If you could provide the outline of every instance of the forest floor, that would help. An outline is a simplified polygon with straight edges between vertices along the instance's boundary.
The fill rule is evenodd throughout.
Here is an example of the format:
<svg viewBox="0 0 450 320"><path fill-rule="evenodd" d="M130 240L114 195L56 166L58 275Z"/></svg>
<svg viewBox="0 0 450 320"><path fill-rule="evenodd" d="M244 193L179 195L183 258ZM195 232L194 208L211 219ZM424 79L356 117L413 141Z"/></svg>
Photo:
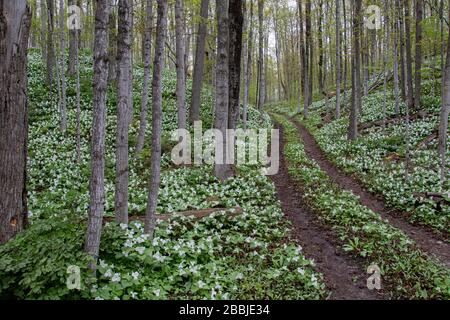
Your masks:
<svg viewBox="0 0 450 320"><path fill-rule="evenodd" d="M326 285L330 292L329 299L338 300L361 300L368 299L373 300L382 298L382 292L369 291L366 284L366 279L367 275L363 272L363 267L361 259L357 259L344 252L338 247L342 244L337 235L318 218L304 202L297 190L296 182L292 180L289 174L283 152L280 155L280 169L277 175L271 177L276 188L278 197L281 203L284 214L292 223L292 236L302 244L304 252L309 258L313 258L315 262L317 270L323 274ZM285 148L283 136L280 142L281 151Z"/></svg>
<svg viewBox="0 0 450 320"><path fill-rule="evenodd" d="M332 162L328 160L326 155L320 148L315 139L305 126L300 123L296 120L292 119L293 124L297 127L299 133L304 144L307 155L318 163L321 169L327 173L331 180L343 189L348 190L359 197L360 203L380 215L386 221L396 228L401 230L414 240L418 247L425 252L436 258L450 268L450 244L442 237L434 233L426 227L412 224L405 219L402 213L388 207L382 198L371 193L354 178L336 167Z"/></svg>

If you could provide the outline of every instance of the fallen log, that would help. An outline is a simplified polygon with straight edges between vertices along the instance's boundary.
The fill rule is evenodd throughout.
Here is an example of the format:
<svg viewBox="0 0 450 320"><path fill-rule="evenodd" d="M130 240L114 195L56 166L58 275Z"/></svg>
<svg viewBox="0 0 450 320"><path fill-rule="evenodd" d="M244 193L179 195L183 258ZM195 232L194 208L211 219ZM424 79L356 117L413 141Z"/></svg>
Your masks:
<svg viewBox="0 0 450 320"><path fill-rule="evenodd" d="M372 127L381 126L384 124L390 124L403 121L406 121L406 116L395 116L393 117L388 118L385 120L383 119L359 124L359 126L358 126L360 130L364 130L372 128ZM422 111L417 112L417 113L410 115L410 120L412 121L421 118L423 119L437 115L436 113L429 113Z"/></svg>
<svg viewBox="0 0 450 320"><path fill-rule="evenodd" d="M211 215L215 213L223 212L229 217L234 217L243 213L243 209L240 207L235 207L231 208L212 208L196 210L192 210L181 212L177 212L165 214L157 214L155 219L165 221L171 218L178 216L188 217L192 217L195 219L201 219ZM145 222L145 215L129 215L129 221L140 221ZM104 217L103 222L109 222L114 221L115 217Z"/></svg>
<svg viewBox="0 0 450 320"><path fill-rule="evenodd" d="M436 131L434 132L425 138L420 142L416 145L416 150L417 150L421 149L425 147L434 140L438 138L438 132Z"/></svg>
<svg viewBox="0 0 450 320"><path fill-rule="evenodd" d="M416 207L420 205L423 201L425 199L429 199L435 202L436 204L436 210L440 212L441 210L442 212L442 204L450 205L450 194L445 195L445 194L433 192L414 192L412 196L416 199L415 204Z"/></svg>

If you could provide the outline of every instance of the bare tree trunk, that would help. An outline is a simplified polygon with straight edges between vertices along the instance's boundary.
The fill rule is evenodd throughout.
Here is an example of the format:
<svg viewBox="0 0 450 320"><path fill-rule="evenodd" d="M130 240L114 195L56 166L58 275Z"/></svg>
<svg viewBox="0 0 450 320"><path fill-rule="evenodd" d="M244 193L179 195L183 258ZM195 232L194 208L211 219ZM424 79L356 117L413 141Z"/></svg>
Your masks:
<svg viewBox="0 0 450 320"><path fill-rule="evenodd" d="M109 82L115 84L117 79L117 48L118 36L116 27L117 23L117 15L113 6L115 0L110 0L111 8L109 16L109 25L108 23L109 31L109 47L108 45L109 63L108 76Z"/></svg>
<svg viewBox="0 0 450 320"><path fill-rule="evenodd" d="M145 222L145 233L153 237L156 224L156 210L160 184L161 150L162 116L162 79L164 67L164 56L165 40L167 32L167 10L168 2L165 0L157 0L158 5L157 12L157 22L154 67L153 72L152 95L152 144L151 167L151 179L149 187L149 191Z"/></svg>
<svg viewBox="0 0 450 320"><path fill-rule="evenodd" d="M341 32L340 19L340 0L337 0L336 3L336 99L335 114L336 120L340 118L340 100L341 80L341 66L340 37Z"/></svg>
<svg viewBox="0 0 450 320"><path fill-rule="evenodd" d="M78 30L75 34L75 63L74 63L76 74L76 139L77 159L77 163L81 163L81 136L80 119L81 115L80 96L80 82L79 59L79 47L78 49L79 42L78 37L79 33Z"/></svg>
<svg viewBox="0 0 450 320"><path fill-rule="evenodd" d="M54 0L47 0L47 58L47 79L46 77L47 84L50 88L50 92L52 90L54 78L54 68L56 64L55 52L53 40L54 18Z"/></svg>
<svg viewBox="0 0 450 320"><path fill-rule="evenodd" d="M116 170L115 193L115 212L116 222L128 224L128 197L129 163L129 136L128 136L130 121L130 111L132 108L130 97L132 93L130 82L132 81L130 74L132 66L131 62L132 38L132 28L133 0L119 0L118 17L118 27L119 25L117 47L117 65L118 69L117 76L117 86L118 90L117 103L117 121L116 144Z"/></svg>
<svg viewBox="0 0 450 320"><path fill-rule="evenodd" d="M443 94L442 107L440 117L439 132L438 147L438 151L440 158L440 175L442 183L445 183L448 174L446 156L447 143L448 131L448 122L450 111L450 33L449 35L447 45L447 49L446 64L444 74L444 87ZM450 13L449 16L450 19Z"/></svg>
<svg viewBox="0 0 450 320"><path fill-rule="evenodd" d="M27 207L26 172L28 129L27 104L27 49L31 23L31 11L25 0L10 1L6 0L0 0L0 128L0 244L5 243L24 229L27 223Z"/></svg>
<svg viewBox="0 0 450 320"><path fill-rule="evenodd" d="M421 94L421 79L422 57L422 30L423 8L423 1L419 0L415 0L416 18L416 33L415 56L415 84L414 91L415 89L414 98L414 103L416 108L420 108Z"/></svg>
<svg viewBox="0 0 450 320"><path fill-rule="evenodd" d="M220 181L224 181L231 176L230 167L226 163L226 156L227 152L226 143L227 139L226 132L228 126L229 102L229 29L230 25L229 20L229 0L217 0L216 3L217 27L218 36L217 37L217 51L216 74L215 110L214 128L218 130L222 133L223 139L221 148L222 152L222 156L219 163L216 162L214 166L214 174Z"/></svg>
<svg viewBox="0 0 450 320"><path fill-rule="evenodd" d="M312 20L311 14L312 0L306 0L306 11L305 22L307 47L308 47L307 51L308 57L308 69L309 67L308 74L309 72L308 79L308 105L307 103L308 108L312 104L313 96L313 90L314 80L313 76L314 72L314 67L313 63L314 59L314 47L312 31Z"/></svg>
<svg viewBox="0 0 450 320"><path fill-rule="evenodd" d="M413 87L412 66L412 57L410 27L410 9L409 0L404 0L405 20L406 47L406 76L407 98L407 103L410 109L414 107L414 91Z"/></svg>
<svg viewBox="0 0 450 320"><path fill-rule="evenodd" d="M402 101L406 101L407 84L406 83L406 72L405 51L405 47L404 24L402 0L396 0L396 2L398 13L399 36L399 42L400 48L399 52L400 58L400 73L401 87L401 91Z"/></svg>
<svg viewBox="0 0 450 320"><path fill-rule="evenodd" d="M60 0L60 51L61 49L60 56L60 66L61 88L61 93L60 108L61 118L60 129L62 133L65 133L67 128L67 106L66 89L65 66L65 27L64 4L64 0Z"/></svg>
<svg viewBox="0 0 450 320"><path fill-rule="evenodd" d="M177 85L176 90L178 109L178 129L186 129L186 87L185 80L186 82L185 71L185 42L184 35L185 31L184 14L183 15L184 7L183 0L176 0L175 5L176 36L176 58L177 64L176 68L177 72Z"/></svg>
<svg viewBox="0 0 450 320"><path fill-rule="evenodd" d="M229 0L229 79L229 85L228 128L231 129L236 129L239 117L240 106L239 102L240 102L241 68L242 48L243 19L242 4L242 0Z"/></svg>
<svg viewBox="0 0 450 320"><path fill-rule="evenodd" d="M355 0L354 4L353 23L353 34L354 44L353 48L352 71L352 103L349 121L348 136L348 140L355 140L358 135L358 111L360 110L361 102L361 75L360 68L361 64L360 62L361 56L360 51L361 21L361 10L362 0Z"/></svg>
<svg viewBox="0 0 450 320"><path fill-rule="evenodd" d="M394 12L395 10L394 19L394 73L394 84L395 106L395 111L396 115L399 115L400 111L399 90L399 76L398 55L398 33L400 28L399 19L400 19L399 15L402 12L398 12L397 7L394 3Z"/></svg>
<svg viewBox="0 0 450 320"><path fill-rule="evenodd" d="M247 127L247 111L249 100L249 93L250 85L252 77L253 51L253 28L254 24L253 19L253 0L250 0L250 14L249 19L250 21L248 33L249 32L247 41L248 45L247 50L247 56L246 60L247 60L246 68L244 68L245 78L245 82L243 108L243 126L245 130Z"/></svg>
<svg viewBox="0 0 450 320"><path fill-rule="evenodd" d="M258 85L257 106L258 110L261 110L264 104L265 93L264 90L264 82L265 82L263 74L264 72L264 31L263 27L264 15L264 0L258 0L258 19L259 23L258 30L259 34L258 45L259 50L258 55Z"/></svg>
<svg viewBox="0 0 450 320"><path fill-rule="evenodd" d="M144 57L144 76L142 97L141 102L140 125L137 144L136 149L136 153L140 153L142 151L144 144L147 125L148 103L148 98L149 92L151 56L152 39L153 17L153 0L147 0L146 11L146 20L145 39L144 44L145 48Z"/></svg>
<svg viewBox="0 0 450 320"><path fill-rule="evenodd" d="M198 27L197 39L196 48L194 68L193 72L192 93L192 97L190 111L190 119L191 123L200 119L200 103L202 86L204 66L205 52L205 48L207 29L208 10L209 6L209 0L201 0L201 9L200 16L201 20Z"/></svg>
<svg viewBox="0 0 450 320"><path fill-rule="evenodd" d="M389 9L387 1L388 0L384 0L384 5L385 11L386 13L384 26L385 36L383 47L384 54L383 55L383 127L384 129L386 125L387 111L387 84L388 80L387 69L389 50L389 13L388 15Z"/></svg>
<svg viewBox="0 0 450 320"><path fill-rule="evenodd" d="M94 62L93 97L93 115L92 138L90 191L90 201L87 232L85 246L85 251L93 257L93 261L89 267L95 272L98 258L103 216L105 203L105 189L104 185L105 171L105 148L106 126L106 95L108 78L108 20L110 7L109 0L99 0L96 2L95 19Z"/></svg>
<svg viewBox="0 0 450 320"><path fill-rule="evenodd" d="M41 33L40 37L41 41L41 48L42 52L43 64L46 65L48 57L47 56L47 49L46 32L47 26L46 28L47 21L47 17L46 0L40 0L40 8L41 28Z"/></svg>
<svg viewBox="0 0 450 320"><path fill-rule="evenodd" d="M76 72L75 67L75 61L77 53L76 42L78 38L78 36L79 30L72 28L73 29L69 29L69 49L68 70L68 74L71 76L75 75ZM69 0L69 6L76 5L76 0Z"/></svg>

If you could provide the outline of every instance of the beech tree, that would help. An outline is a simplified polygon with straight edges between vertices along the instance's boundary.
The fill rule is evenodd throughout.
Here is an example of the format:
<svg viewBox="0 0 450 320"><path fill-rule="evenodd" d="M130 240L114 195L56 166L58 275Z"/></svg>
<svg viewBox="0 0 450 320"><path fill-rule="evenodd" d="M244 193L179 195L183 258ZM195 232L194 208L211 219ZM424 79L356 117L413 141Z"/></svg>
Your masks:
<svg viewBox="0 0 450 320"><path fill-rule="evenodd" d="M26 170L27 164L28 121L27 110L27 62L28 44L31 22L31 11L25 0L10 1L6 0L0 0L0 128L0 157L1 161L0 170L0 244L5 243L24 229L27 224L27 190L26 186L27 174Z"/></svg>

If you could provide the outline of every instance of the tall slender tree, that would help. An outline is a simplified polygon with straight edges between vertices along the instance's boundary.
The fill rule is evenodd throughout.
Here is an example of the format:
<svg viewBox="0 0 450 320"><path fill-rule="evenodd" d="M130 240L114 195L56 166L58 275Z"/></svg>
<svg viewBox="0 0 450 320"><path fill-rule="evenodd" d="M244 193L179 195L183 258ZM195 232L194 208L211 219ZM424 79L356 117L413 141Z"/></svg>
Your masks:
<svg viewBox="0 0 450 320"><path fill-rule="evenodd" d="M414 87L414 103L416 108L420 108L421 96L421 83L422 79L421 75L422 63L422 30L423 10L423 6L424 2L420 0L415 0L416 22L416 32L415 37L416 35L415 44L415 75L414 82L415 80Z"/></svg>
<svg viewBox="0 0 450 320"><path fill-rule="evenodd" d="M336 12L335 16L336 22L335 30L336 34L336 98L335 115L336 119L340 118L340 102L341 80L341 55L340 46L341 42L340 37L341 33L340 14L340 1L338 0L336 3Z"/></svg>
<svg viewBox="0 0 450 320"><path fill-rule="evenodd" d="M228 129L236 129L240 112L239 104L240 100L241 70L242 46L243 32L243 13L242 9L243 5L242 0L229 0L229 79L229 86Z"/></svg>
<svg viewBox="0 0 450 320"><path fill-rule="evenodd" d="M175 5L176 36L176 61L177 83L176 91L178 108L178 128L182 129L186 129L186 85L185 80L186 82L185 71L186 73L185 64L185 38L184 34L185 32L184 9L184 0L176 0Z"/></svg>
<svg viewBox="0 0 450 320"><path fill-rule="evenodd" d="M129 169L129 129L132 106L130 97L132 96L131 78L132 58L132 32L133 0L119 0L118 15L118 22L119 27L117 43L117 88L118 92L117 99L117 120L116 143L116 170L115 193L115 216L117 222L127 224L128 222L128 191Z"/></svg>
<svg viewBox="0 0 450 320"><path fill-rule="evenodd" d="M85 251L92 256L93 260L89 267L95 271L98 258L105 201L105 188L104 184L105 172L105 149L106 127L106 96L108 76L108 20L110 7L109 0L100 0L96 1L95 18L94 64L93 93L93 116L92 133L91 156L90 198L90 202L85 247Z"/></svg>
<svg viewBox="0 0 450 320"><path fill-rule="evenodd" d="M140 124L138 137L136 149L136 153L140 153L142 151L144 144L147 125L148 105L149 87L150 81L151 63L152 39L153 17L153 0L147 0L146 5L146 19L144 49L144 75L142 95L141 101Z"/></svg>
<svg viewBox="0 0 450 320"><path fill-rule="evenodd" d="M355 0L353 4L353 34L352 67L352 103L350 113L348 132L348 136L349 140L355 140L358 135L358 113L361 107L361 70L360 72L361 60L360 44L362 17L361 19L362 12L361 9L362 4L362 0Z"/></svg>
<svg viewBox="0 0 450 320"><path fill-rule="evenodd" d="M207 25L209 4L209 0L201 0L200 21L198 27L196 49L194 67L193 73L192 90L192 94L190 110L190 120L192 123L200 119L200 104L202 85L204 68L205 54L205 49L207 30Z"/></svg>
<svg viewBox="0 0 450 320"><path fill-rule="evenodd" d="M215 88L214 128L220 131L223 137L222 144L220 148L222 152L221 157L216 157L216 162L214 166L214 174L220 181L224 181L232 175L230 166L226 164L226 160L227 152L226 143L228 139L227 135L229 108L229 49L230 45L229 0L216 0L217 32L217 51L216 74L215 79L216 83Z"/></svg>
<svg viewBox="0 0 450 320"><path fill-rule="evenodd" d="M152 144L151 167L151 175L145 221L145 231L152 239L156 224L156 210L159 191L161 162L161 144L162 122L162 79L164 67L164 52L167 29L167 13L168 1L164 0L157 0L157 21L154 66L153 71L152 94Z"/></svg>

